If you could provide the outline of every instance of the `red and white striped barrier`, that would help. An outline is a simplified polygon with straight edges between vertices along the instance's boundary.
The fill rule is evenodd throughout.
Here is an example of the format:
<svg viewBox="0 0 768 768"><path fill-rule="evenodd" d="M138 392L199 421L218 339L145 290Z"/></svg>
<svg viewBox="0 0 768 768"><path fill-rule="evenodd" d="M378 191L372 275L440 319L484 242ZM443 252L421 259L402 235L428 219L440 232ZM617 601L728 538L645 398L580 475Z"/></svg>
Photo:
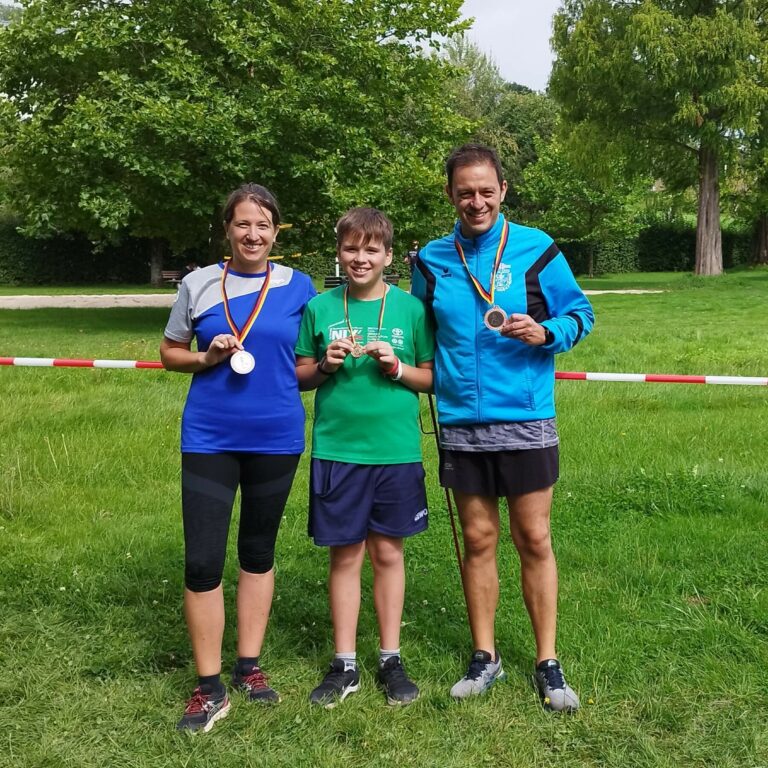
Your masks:
<svg viewBox="0 0 768 768"><path fill-rule="evenodd" d="M46 367L106 368L122 368L163 369L162 363L158 361L103 360L69 359L10 357L0 357L0 365L11 366Z"/></svg>
<svg viewBox="0 0 768 768"><path fill-rule="evenodd" d="M572 372L559 372L555 373L556 379L565 380L577 380L615 382L648 383L704 384L735 385L762 386L768 386L768 377L713 376L687 375L655 374Z"/></svg>
<svg viewBox="0 0 768 768"><path fill-rule="evenodd" d="M596 372L573 372L557 371L555 377L559 380L571 380L640 383L707 384L726 385L768 386L768 377L711 376L658 374L614 373ZM158 361L100 360L13 357L0 357L0 366L103 368L115 368L162 369L162 363Z"/></svg>

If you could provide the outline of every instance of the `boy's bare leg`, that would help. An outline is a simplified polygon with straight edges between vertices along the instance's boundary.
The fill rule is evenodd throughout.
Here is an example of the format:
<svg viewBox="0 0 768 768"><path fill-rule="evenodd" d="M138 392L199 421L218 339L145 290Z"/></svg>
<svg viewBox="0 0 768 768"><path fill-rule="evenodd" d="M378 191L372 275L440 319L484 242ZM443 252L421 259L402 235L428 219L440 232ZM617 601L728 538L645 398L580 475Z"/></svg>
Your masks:
<svg viewBox="0 0 768 768"><path fill-rule="evenodd" d="M558 574L551 542L550 529L550 514L553 489L548 488L508 498L510 514L510 530L520 558L523 597L529 614L536 643L537 663L546 659L557 658L555 644L557 617Z"/></svg>
<svg viewBox="0 0 768 768"><path fill-rule="evenodd" d="M373 588L374 602L380 633L380 648L385 649L398 649L400 645L400 627L404 603L405 579L403 540L376 533L369 532L367 543L367 547L374 574Z"/></svg>
<svg viewBox="0 0 768 768"><path fill-rule="evenodd" d="M237 652L239 657L256 657L260 656L272 602L274 589L274 570L272 569L265 573L250 573L240 569L237 597L238 626Z"/></svg>
<svg viewBox="0 0 768 768"><path fill-rule="evenodd" d="M495 656L495 618L499 596L499 582L496 556L499 531L498 498L454 492L462 529L464 545L463 583L474 650L483 650Z"/></svg>
<svg viewBox="0 0 768 768"><path fill-rule="evenodd" d="M355 544L330 547L329 598L334 634L335 653L355 652L356 647L356 633L360 606L361 592L360 578L366 549L364 541Z"/></svg>
<svg viewBox="0 0 768 768"><path fill-rule="evenodd" d="M194 592L185 588L184 595L184 608L197 674L203 678L221 673L221 650L225 618L223 592L221 584L213 590L202 592Z"/></svg>

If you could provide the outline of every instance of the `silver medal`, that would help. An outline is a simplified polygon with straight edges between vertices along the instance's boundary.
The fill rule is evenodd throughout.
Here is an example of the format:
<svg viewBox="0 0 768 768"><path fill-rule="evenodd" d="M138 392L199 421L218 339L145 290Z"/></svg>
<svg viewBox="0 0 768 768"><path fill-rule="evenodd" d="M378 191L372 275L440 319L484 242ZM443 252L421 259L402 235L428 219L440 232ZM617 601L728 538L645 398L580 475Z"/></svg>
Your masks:
<svg viewBox="0 0 768 768"><path fill-rule="evenodd" d="M250 373L255 368L255 360L252 354L244 350L239 350L230 357L230 365L234 372L243 375Z"/></svg>

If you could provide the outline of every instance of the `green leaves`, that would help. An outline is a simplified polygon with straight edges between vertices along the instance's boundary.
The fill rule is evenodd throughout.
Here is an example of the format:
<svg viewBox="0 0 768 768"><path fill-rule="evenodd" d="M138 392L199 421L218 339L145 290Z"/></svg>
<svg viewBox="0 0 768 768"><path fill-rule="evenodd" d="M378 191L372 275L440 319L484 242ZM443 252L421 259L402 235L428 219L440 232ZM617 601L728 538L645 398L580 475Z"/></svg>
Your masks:
<svg viewBox="0 0 768 768"><path fill-rule="evenodd" d="M212 217L228 191L246 179L268 184L280 198L286 220L295 224L285 238L295 249L310 251L333 243L332 224L350 202L385 206L403 239L430 236L439 211L438 182L429 196L430 208L418 222L406 204L412 191L435 182L448 149L461 137L461 124L443 98L447 66L420 52L457 28L460 0L383 0L232 3L227 0L183 0L119 2L55 0L29 0L20 21L0 33L0 91L8 96L0 107L4 139L2 161L8 170L4 193L9 205L22 216L26 232L37 235L75 229L95 238L125 234L164 239L176 250L208 242Z"/></svg>

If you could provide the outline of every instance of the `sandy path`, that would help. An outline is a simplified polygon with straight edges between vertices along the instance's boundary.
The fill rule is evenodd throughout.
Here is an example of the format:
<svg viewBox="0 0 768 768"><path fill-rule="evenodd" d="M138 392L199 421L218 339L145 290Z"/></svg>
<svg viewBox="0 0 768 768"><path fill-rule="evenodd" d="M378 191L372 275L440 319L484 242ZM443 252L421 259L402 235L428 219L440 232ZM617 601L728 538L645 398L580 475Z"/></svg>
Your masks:
<svg viewBox="0 0 768 768"><path fill-rule="evenodd" d="M83 295L30 295L0 296L0 309L74 308L148 307L170 307L176 299L176 293L163 293L161 294L105 294ZM652 294L665 292L660 290L650 290L631 289L627 290L584 290L585 295L616 294Z"/></svg>

